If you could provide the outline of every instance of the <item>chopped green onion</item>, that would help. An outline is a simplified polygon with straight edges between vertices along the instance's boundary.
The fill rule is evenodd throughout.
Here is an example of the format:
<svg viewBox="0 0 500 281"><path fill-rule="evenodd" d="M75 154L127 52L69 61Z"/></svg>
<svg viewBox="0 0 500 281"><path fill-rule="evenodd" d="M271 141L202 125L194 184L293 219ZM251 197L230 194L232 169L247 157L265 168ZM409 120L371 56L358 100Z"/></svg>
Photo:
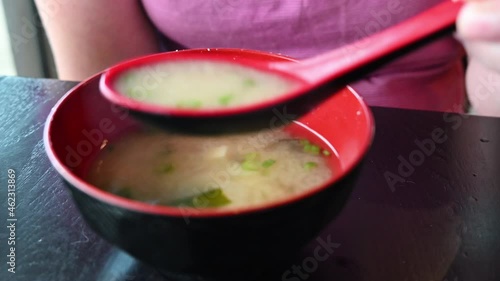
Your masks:
<svg viewBox="0 0 500 281"><path fill-rule="evenodd" d="M315 145L312 145L310 149L310 152L313 154L318 155L320 152L320 147Z"/></svg>
<svg viewBox="0 0 500 281"><path fill-rule="evenodd" d="M277 160L269 159L267 160L262 163L262 167L267 168L271 167L276 161Z"/></svg>
<svg viewBox="0 0 500 281"><path fill-rule="evenodd" d="M125 187L123 188L122 188L115 193L117 195L128 199L132 199L132 193L130 188L126 187Z"/></svg>
<svg viewBox="0 0 500 281"><path fill-rule="evenodd" d="M305 163L303 167L305 168L303 169L310 170L314 168L317 167L317 163L315 162L308 162L306 163Z"/></svg>
<svg viewBox="0 0 500 281"><path fill-rule="evenodd" d="M254 79L248 78L243 81L243 85L246 87L252 87L256 85L256 81Z"/></svg>
<svg viewBox="0 0 500 281"><path fill-rule="evenodd" d="M155 171L158 173L166 174L170 173L174 171L174 168L173 164L167 163L169 164L164 164L158 167Z"/></svg>
<svg viewBox="0 0 500 281"><path fill-rule="evenodd" d="M319 154L321 150L319 146L312 144L307 140L305 139L301 140L300 139L300 143L303 147L303 151L309 153L314 154L312 155L317 155Z"/></svg>
<svg viewBox="0 0 500 281"><path fill-rule="evenodd" d="M190 101L182 101L178 103L177 102L177 107L184 108L200 108L202 106L202 102L198 100L194 100Z"/></svg>
<svg viewBox="0 0 500 281"><path fill-rule="evenodd" d="M245 160L242 164L241 166L243 170L250 171L257 171L259 170L259 166L257 161L251 160Z"/></svg>
<svg viewBox="0 0 500 281"><path fill-rule="evenodd" d="M306 144L305 146L304 144L303 151L305 152L309 152L310 150L311 144Z"/></svg>
<svg viewBox="0 0 500 281"><path fill-rule="evenodd" d="M327 150L322 150L322 154L325 156L329 156L332 154Z"/></svg>
<svg viewBox="0 0 500 281"><path fill-rule="evenodd" d="M227 106L231 101L234 97L234 95L230 94L226 94L228 95L221 96L219 99L219 104L224 105L222 106Z"/></svg>
<svg viewBox="0 0 500 281"><path fill-rule="evenodd" d="M215 189L211 190L191 197L180 199L170 203L169 205L173 206L184 207L205 208L216 207L220 207L231 203L231 200L227 198L227 197L219 187Z"/></svg>
<svg viewBox="0 0 500 281"><path fill-rule="evenodd" d="M312 144L305 144L303 149L304 151L305 152L310 153L314 155L318 155L320 151L320 147Z"/></svg>
<svg viewBox="0 0 500 281"><path fill-rule="evenodd" d="M259 154L255 152L253 152L245 155L245 159L242 163L241 166L243 170L250 171L258 171L260 166L257 160L258 157L259 159Z"/></svg>

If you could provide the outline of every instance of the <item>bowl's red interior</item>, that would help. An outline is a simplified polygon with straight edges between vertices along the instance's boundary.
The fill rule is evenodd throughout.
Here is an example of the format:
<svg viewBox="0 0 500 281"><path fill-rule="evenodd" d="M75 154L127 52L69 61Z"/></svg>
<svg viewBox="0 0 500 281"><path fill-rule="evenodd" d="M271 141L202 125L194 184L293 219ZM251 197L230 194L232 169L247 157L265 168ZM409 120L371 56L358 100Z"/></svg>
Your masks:
<svg viewBox="0 0 500 281"><path fill-rule="evenodd" d="M127 110L110 103L99 93L99 81L100 75L98 74L72 89L54 108L47 121L44 134L44 139L47 153L52 163L59 173L72 185L91 196L108 203L143 212L180 216L190 215L203 217L227 215L255 211L286 204L311 195L325 188L334 188L333 184L352 170L361 160L366 153L371 143L374 131L374 122L370 111L360 97L347 87L342 89L326 100L323 104L307 114L302 116L298 121L318 133L321 137L315 137L317 142L322 138L334 147L338 155L339 161L330 161L335 167L335 176L325 185L313 188L299 195L260 206L236 209L214 209L192 210L187 214L185 210L173 207L151 205L113 195L87 183L84 179L86 168L100 150L103 141L112 140L131 129L140 127L141 123L130 116ZM265 60L291 60L284 57L251 51L225 49L211 51L213 55L223 56L242 57L246 59ZM286 128L293 135L304 136L304 131L298 124ZM175 56L181 52L171 52L171 56ZM182 52L201 52L199 50Z"/></svg>

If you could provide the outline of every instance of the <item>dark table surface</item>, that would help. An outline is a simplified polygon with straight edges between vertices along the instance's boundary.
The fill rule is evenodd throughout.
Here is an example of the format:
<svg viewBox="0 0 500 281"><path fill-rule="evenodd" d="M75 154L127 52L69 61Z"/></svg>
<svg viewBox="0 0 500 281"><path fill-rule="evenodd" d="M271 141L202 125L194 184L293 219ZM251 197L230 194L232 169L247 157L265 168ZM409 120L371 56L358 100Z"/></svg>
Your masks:
<svg viewBox="0 0 500 281"><path fill-rule="evenodd" d="M321 246L316 239L303 249L284 277L276 280L422 280L475 281L500 280L500 119L430 112L382 108L373 108L377 129L373 145L361 170L361 176L340 216L329 224L318 238L334 243L333 251L325 261L312 260L314 249ZM165 280L154 269L142 264L95 235L82 219L61 179L51 165L45 153L42 139L44 122L52 106L75 83L52 80L0 77L0 280L107 280ZM9 238L14 233L9 230L7 193L9 169L14 169L16 178L15 241L15 273L8 272Z"/></svg>

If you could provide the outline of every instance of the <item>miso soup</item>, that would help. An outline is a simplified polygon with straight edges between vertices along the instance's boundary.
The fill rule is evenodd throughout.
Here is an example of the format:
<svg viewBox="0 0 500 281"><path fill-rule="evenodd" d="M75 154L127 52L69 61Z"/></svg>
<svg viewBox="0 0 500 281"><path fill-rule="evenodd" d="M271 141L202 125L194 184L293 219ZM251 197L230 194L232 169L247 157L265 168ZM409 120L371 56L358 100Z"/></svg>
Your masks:
<svg viewBox="0 0 500 281"><path fill-rule="evenodd" d="M332 172L327 162L335 155L331 151L303 139L296 139L281 130L269 130L264 132L225 136L190 136L168 133L161 131L144 131L133 133L106 145L89 170L88 181L98 187L124 197L153 204L200 208L229 208L264 204L298 194L324 183L332 177Z"/></svg>
<svg viewBox="0 0 500 281"><path fill-rule="evenodd" d="M297 82L277 75L265 73L260 71L233 64L204 61L182 61L178 62L159 63L151 66L144 66L127 72L116 80L116 88L127 96L144 102L181 108L217 108L243 105L270 98L286 93L298 86Z"/></svg>

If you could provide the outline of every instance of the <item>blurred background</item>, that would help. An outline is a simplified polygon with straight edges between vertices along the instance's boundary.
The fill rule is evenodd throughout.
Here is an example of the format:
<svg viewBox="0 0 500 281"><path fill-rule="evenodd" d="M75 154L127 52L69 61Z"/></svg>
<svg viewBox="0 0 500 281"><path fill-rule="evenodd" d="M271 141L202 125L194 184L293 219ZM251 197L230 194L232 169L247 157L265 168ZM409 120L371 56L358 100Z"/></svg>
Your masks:
<svg viewBox="0 0 500 281"><path fill-rule="evenodd" d="M57 78L57 76L49 46L33 0L1 0L0 5L0 75L16 75L30 77Z"/></svg>

